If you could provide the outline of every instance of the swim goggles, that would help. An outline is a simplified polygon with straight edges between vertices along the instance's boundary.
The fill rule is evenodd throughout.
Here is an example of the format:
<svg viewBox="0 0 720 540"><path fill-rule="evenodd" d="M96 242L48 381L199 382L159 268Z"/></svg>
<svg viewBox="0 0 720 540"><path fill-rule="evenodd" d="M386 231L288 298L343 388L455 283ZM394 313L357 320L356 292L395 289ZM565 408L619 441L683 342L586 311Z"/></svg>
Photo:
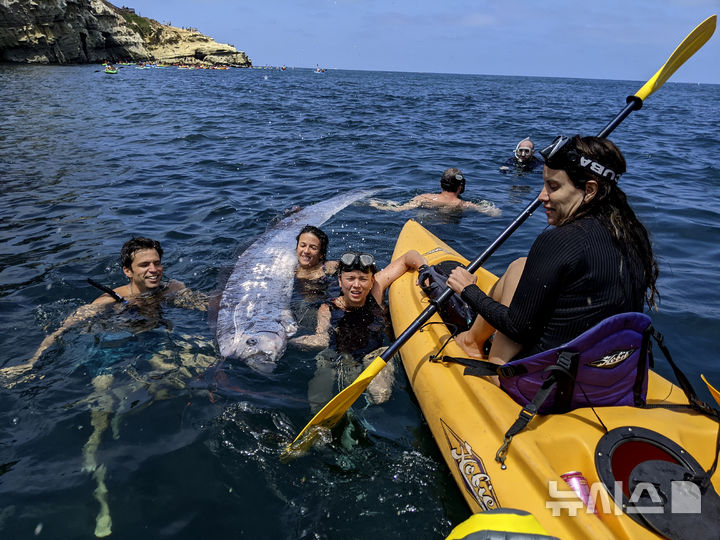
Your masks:
<svg viewBox="0 0 720 540"><path fill-rule="evenodd" d="M358 269L357 270L365 271L370 267L374 272L375 266L375 260L372 254L356 252L347 252L342 255L339 260L341 265L341 269L346 271Z"/></svg>
<svg viewBox="0 0 720 540"><path fill-rule="evenodd" d="M589 172L600 177L608 178L612 181L617 183L620 175L610 168L603 165L597 161L578 152L574 147L574 142L577 136L572 138L562 135L558 135L550 145L539 152L548 168L565 170L573 178L573 173L581 175L583 171Z"/></svg>
<svg viewBox="0 0 720 540"><path fill-rule="evenodd" d="M530 156L533 152L531 148L523 147L519 147L520 142L515 150L515 153L516 157L525 157Z"/></svg>

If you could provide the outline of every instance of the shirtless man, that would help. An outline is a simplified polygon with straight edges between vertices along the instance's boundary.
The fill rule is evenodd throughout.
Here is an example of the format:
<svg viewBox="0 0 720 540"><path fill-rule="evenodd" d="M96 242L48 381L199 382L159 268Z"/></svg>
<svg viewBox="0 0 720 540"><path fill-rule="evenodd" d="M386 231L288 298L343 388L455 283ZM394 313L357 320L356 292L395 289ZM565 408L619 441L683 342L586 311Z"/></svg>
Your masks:
<svg viewBox="0 0 720 540"><path fill-rule="evenodd" d="M182 282L174 280L167 282L162 282L163 268L161 261L163 251L159 242L146 238L138 237L130 240L123 245L121 252L121 260L124 273L129 280L127 284L114 288L113 293L122 299L128 301L159 291L176 295L176 303L182 299L184 292L190 293ZM61 326L43 340L33 356L26 363L0 369L0 375L10 379L14 378L31 369L45 350L51 346L61 334L76 324L102 312L110 304L116 302L117 298L106 293L95 299L92 303L81 306L65 320Z"/></svg>
<svg viewBox="0 0 720 540"><path fill-rule="evenodd" d="M438 194L429 193L418 195L402 205L390 201L386 202L371 200L370 205L381 210L402 211L420 207L425 208L433 208L473 210L495 217L500 215L501 211L491 203L484 201L478 204L462 200L459 196L464 192L466 180L461 171L456 168L449 168L443 172L440 184L442 192Z"/></svg>
<svg viewBox="0 0 720 540"><path fill-rule="evenodd" d="M121 252L121 260L124 273L128 279L128 283L100 296L91 303L82 306L69 316L57 330L45 338L30 360L22 364L0 369L0 378L14 379L31 369L46 349L51 346L60 335L74 325L101 313L113 302L125 300L141 312L145 309L153 309L151 298L159 294L181 307L206 310L207 300L186 288L183 283L175 280L163 283L162 248L159 242L146 238L138 237L130 240L123 245ZM83 448L82 470L92 474L98 484L93 494L101 507L96 518L95 537L104 537L111 534L112 522L108 502L108 491L105 481L107 466L98 462L97 452L103 433L109 425L115 407L112 390L113 374L102 370L92 376L93 393L86 399L90 403L92 432Z"/></svg>

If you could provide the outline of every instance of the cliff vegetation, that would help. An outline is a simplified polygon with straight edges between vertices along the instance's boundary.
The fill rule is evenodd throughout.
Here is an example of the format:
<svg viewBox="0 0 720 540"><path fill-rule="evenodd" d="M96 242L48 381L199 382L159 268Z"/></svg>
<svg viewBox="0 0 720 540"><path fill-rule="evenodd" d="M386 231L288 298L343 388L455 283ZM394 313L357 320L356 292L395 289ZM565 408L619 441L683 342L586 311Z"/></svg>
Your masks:
<svg viewBox="0 0 720 540"><path fill-rule="evenodd" d="M166 63L185 63L205 65L226 65L236 67L252 67L248 55L231 45L218 43L196 30L174 27L137 14L132 8L116 6L104 0L0 0L0 62L60 64L135 61L154 61Z"/></svg>

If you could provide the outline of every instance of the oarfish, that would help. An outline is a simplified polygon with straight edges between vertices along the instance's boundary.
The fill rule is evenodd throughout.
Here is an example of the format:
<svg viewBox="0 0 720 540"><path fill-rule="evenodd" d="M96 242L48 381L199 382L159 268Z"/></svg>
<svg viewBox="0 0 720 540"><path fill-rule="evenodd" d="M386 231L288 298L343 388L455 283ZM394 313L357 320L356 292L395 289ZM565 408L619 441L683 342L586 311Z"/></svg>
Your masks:
<svg viewBox="0 0 720 540"><path fill-rule="evenodd" d="M355 190L307 207L291 215L263 234L240 255L223 291L218 310L216 336L222 358L242 359L256 370L268 373L273 371L277 360L284 353L288 337L296 332L297 324L290 310L294 273L297 262L296 251L296 238L301 228L307 224L319 227L333 215L354 202L371 195L375 192Z"/></svg>

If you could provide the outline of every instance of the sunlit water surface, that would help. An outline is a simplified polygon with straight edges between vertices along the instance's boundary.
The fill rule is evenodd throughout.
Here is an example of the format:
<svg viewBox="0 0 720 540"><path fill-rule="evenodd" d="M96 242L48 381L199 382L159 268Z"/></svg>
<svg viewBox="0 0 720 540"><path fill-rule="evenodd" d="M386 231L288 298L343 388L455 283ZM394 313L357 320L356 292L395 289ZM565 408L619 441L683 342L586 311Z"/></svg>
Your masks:
<svg viewBox="0 0 720 540"><path fill-rule="evenodd" d="M493 201L504 213L500 219L474 213L446 218L427 211L382 212L361 203L339 212L327 224L331 259L350 247L374 253L386 265L403 222L413 217L470 258L481 252L541 189L540 175L502 176L497 170L521 138L530 135L540 147L559 134L596 133L616 115L640 82L339 71L269 70L193 71L121 68L116 76L105 75L96 67L0 67L0 164L2 200L0 207L0 367L21 363L76 308L98 296L86 277L115 287L124 281L117 254L130 235L147 235L163 242L166 273L194 289L216 296L240 252L292 207L308 205L349 189L378 188L380 198L403 201L416 194L437 189L442 170L459 166L468 177L466 199ZM208 371L200 363L219 360L210 318L206 313L166 307L160 323L138 333L121 313L73 328L42 356L33 380L0 390L0 537L5 538L91 538L100 507L93 494L97 475L83 470L83 457L98 410L110 413L94 454L103 469L114 538L439 538L469 513L441 458L401 369L390 402L367 408L363 399L355 406L356 428L339 429L332 441L285 465L278 459L283 448L310 419L306 388L314 370L313 354L289 348L271 376L257 374L239 362ZM720 87L668 83L617 129L613 138L625 153L630 169L620 182L652 236L660 267L661 305L653 318L677 359L706 399L697 377L702 371L719 385L720 171L718 164ZM546 223L541 211L526 222L488 262L495 273L526 250ZM111 389L93 393L92 379L102 365L115 374ZM177 367L169 372L153 371L158 358Z"/></svg>

